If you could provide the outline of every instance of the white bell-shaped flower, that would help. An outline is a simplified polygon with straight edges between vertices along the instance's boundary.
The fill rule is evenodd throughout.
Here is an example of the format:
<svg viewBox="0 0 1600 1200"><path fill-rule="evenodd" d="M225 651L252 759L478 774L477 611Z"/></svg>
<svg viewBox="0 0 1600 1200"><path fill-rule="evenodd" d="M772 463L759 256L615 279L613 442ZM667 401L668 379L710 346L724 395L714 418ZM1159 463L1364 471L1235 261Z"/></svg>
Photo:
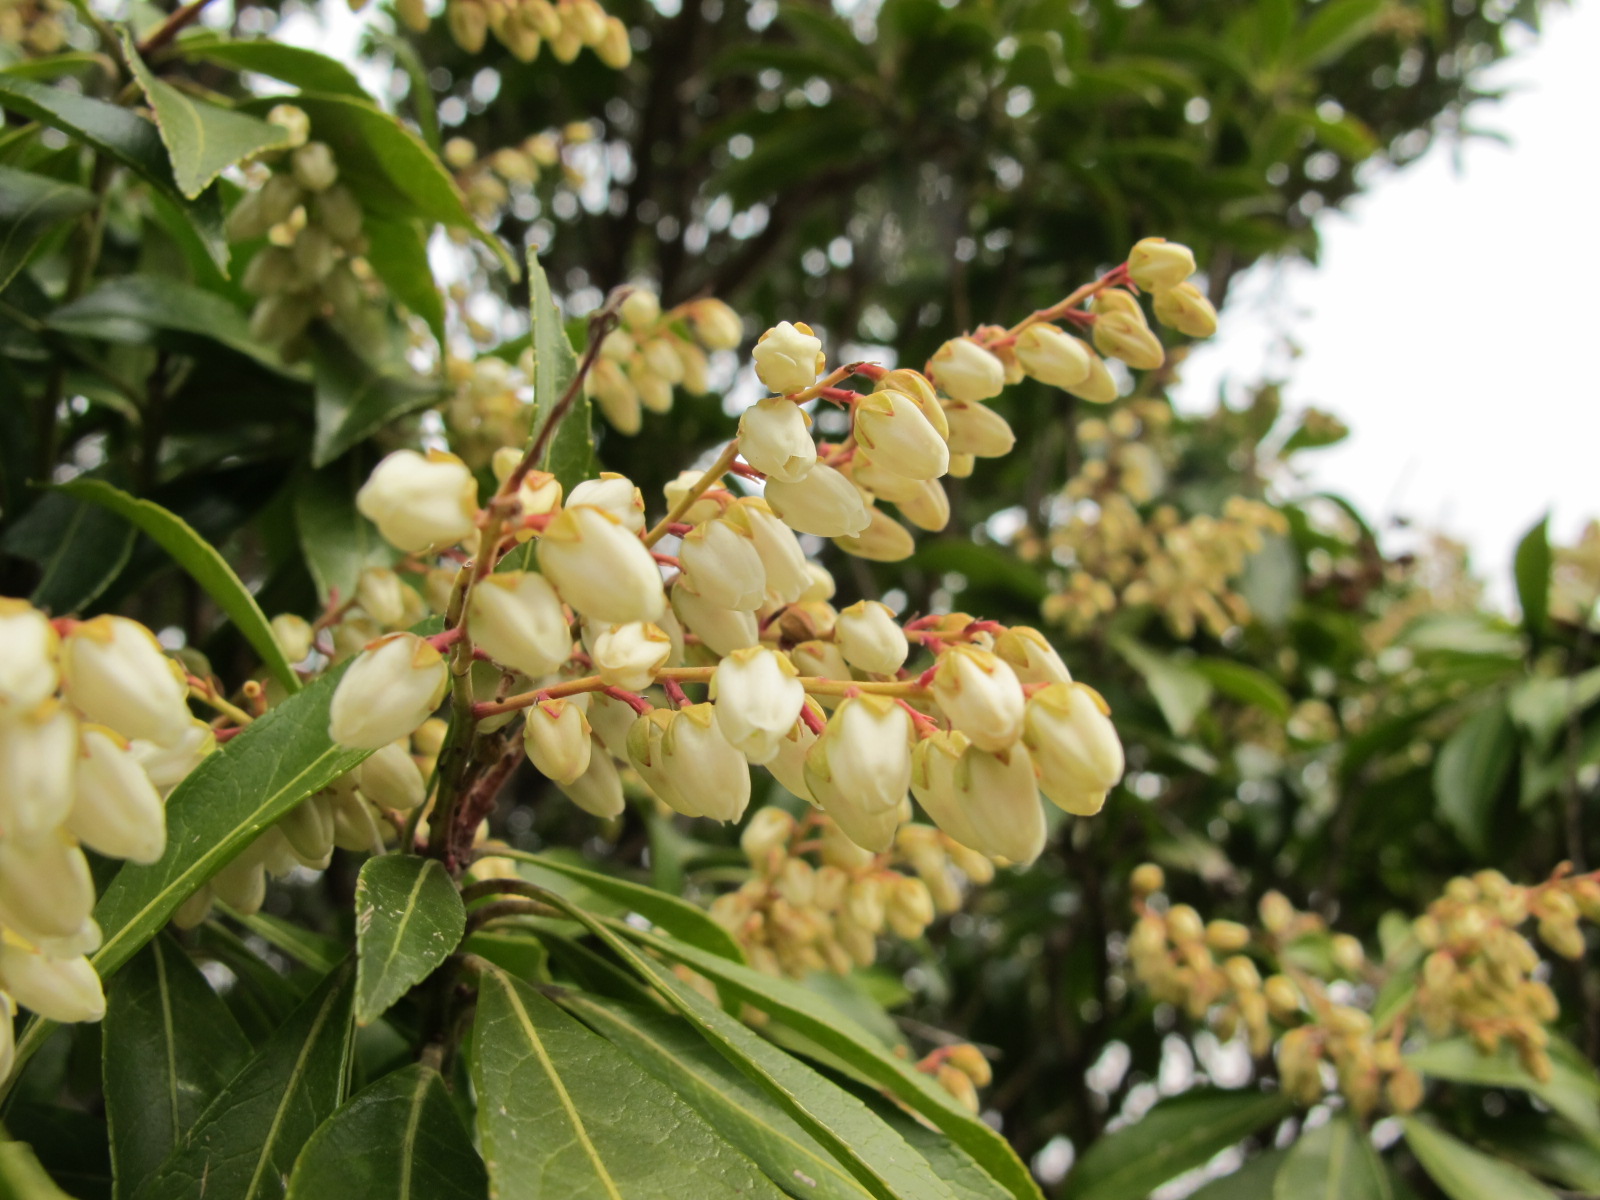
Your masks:
<svg viewBox="0 0 1600 1200"><path fill-rule="evenodd" d="M1044 848L1047 832L1033 768L1027 749L1019 743L996 755L980 749L959 731L934 735L918 745L912 783L914 796L944 832L958 842L982 854L1020 864L1031 863Z"/></svg>
<svg viewBox="0 0 1600 1200"><path fill-rule="evenodd" d="M1104 702L1094 690L1078 683L1056 683L1039 690L1028 700L1023 735L1031 753L1043 794L1066 811L1079 815L1092 815L1103 805L1106 792L1121 779L1125 766L1123 749Z"/></svg>
<svg viewBox="0 0 1600 1200"><path fill-rule="evenodd" d="M795 482L805 477L817 462L817 450L809 429L810 419L797 404L780 396L762 399L744 411L739 422L739 451L749 465L772 479L784 482Z"/></svg>
<svg viewBox="0 0 1600 1200"><path fill-rule="evenodd" d="M909 643L903 629L887 606L878 601L862 600L840 611L835 628L835 639L846 661L853 667L876 674L893 676L904 664L909 654Z"/></svg>
<svg viewBox="0 0 1600 1200"><path fill-rule="evenodd" d="M684 536L678 554L685 580L711 604L740 611L755 611L761 607L766 589L766 573L752 536L739 526L719 518L697 526Z"/></svg>
<svg viewBox="0 0 1600 1200"><path fill-rule="evenodd" d="M998 396L1005 386L1005 366L998 357L969 338L961 337L948 340L935 352L928 364L927 376L949 397L958 401L982 401Z"/></svg>
<svg viewBox="0 0 1600 1200"><path fill-rule="evenodd" d="M806 325L784 321L764 333L753 351L757 375L765 385L780 394L787 395L811 386L824 365L821 342Z"/></svg>
<svg viewBox="0 0 1600 1200"><path fill-rule="evenodd" d="M639 715L631 722L626 741L626 757L652 793L666 805L682 815L693 817L704 815L698 797L690 798L680 793L674 780L665 770L663 745L667 729L677 721L680 713L670 708L657 708Z"/></svg>
<svg viewBox="0 0 1600 1200"><path fill-rule="evenodd" d="M818 802L811 792L805 777L805 761L807 755L820 736L805 719L796 721L779 741L776 755L764 764L767 771L787 790L813 806L817 806ZM820 726L824 719L823 709L814 698L807 696L803 703L803 711L809 711L814 722Z"/></svg>
<svg viewBox="0 0 1600 1200"><path fill-rule="evenodd" d="M367 799L380 807L408 812L420 807L426 797L426 783L405 742L394 742L378 749L354 769L353 776L355 782Z"/></svg>
<svg viewBox="0 0 1600 1200"><path fill-rule="evenodd" d="M836 545L852 556L880 562L898 562L908 558L915 550L914 538L907 529L882 509L874 507L869 510L869 521L867 527L852 535L833 538Z"/></svg>
<svg viewBox="0 0 1600 1200"><path fill-rule="evenodd" d="M682 522L693 525L712 519L722 513L726 492L709 495L703 490L679 518ZM702 471L688 470L679 473L677 477L663 486L663 493L669 509L675 509L688 493L699 486L705 475ZM707 492L713 489L708 486Z"/></svg>
<svg viewBox="0 0 1600 1200"><path fill-rule="evenodd" d="M1071 394L1087 401L1099 404L1110 404L1118 398L1119 390L1115 379L1110 373L1104 362L1098 355L1094 355L1091 361L1089 374L1083 382L1065 389Z"/></svg>
<svg viewBox="0 0 1600 1200"><path fill-rule="evenodd" d="M645 525L645 504L641 493L631 480L621 474L605 472L597 478L583 481L575 485L567 501L568 505L588 505L604 510L614 517L626 528L635 533L643 532Z"/></svg>
<svg viewBox="0 0 1600 1200"><path fill-rule="evenodd" d="M448 669L439 651L423 639L408 633L394 633L374 641L353 661L340 680L331 701L329 734L334 741L351 748L377 750L416 731L438 706L448 687Z"/></svg>
<svg viewBox="0 0 1600 1200"><path fill-rule="evenodd" d="M310 622L294 613L283 613L274 617L270 623L274 639L289 662L298 663L307 657L314 645L315 631Z"/></svg>
<svg viewBox="0 0 1600 1200"><path fill-rule="evenodd" d="M760 639L759 626L755 612L729 609L710 602L690 585L688 581L681 577L673 585L671 595L672 609L685 628L716 654L724 656L740 648L757 645Z"/></svg>
<svg viewBox="0 0 1600 1200"><path fill-rule="evenodd" d="M66 827L83 843L103 855L149 864L161 857L166 845L165 814L161 796L122 738L104 727L88 726L82 732L74 801Z"/></svg>
<svg viewBox="0 0 1600 1200"><path fill-rule="evenodd" d="M424 455L405 448L391 453L378 464L356 495L357 510L376 524L383 538L408 554L464 541L474 532L478 510L476 481L467 465L457 456L432 449Z"/></svg>
<svg viewBox="0 0 1600 1200"><path fill-rule="evenodd" d="M752 763L765 764L777 756L781 741L798 720L806 695L792 663L778 652L762 647L739 650L721 660L710 680L710 695L715 704L715 714L724 736Z"/></svg>
<svg viewBox="0 0 1600 1200"><path fill-rule="evenodd" d="M717 721L714 704L685 705L667 727L661 739L660 767L672 786L705 817L723 822L736 821L743 815L750 799L751 783L748 764L744 756L724 735Z"/></svg>
<svg viewBox="0 0 1600 1200"><path fill-rule="evenodd" d="M949 449L944 438L930 422L914 399L905 393L892 390L877 390L855 403L853 431L858 442L879 466L910 479L923 480L941 477L948 469Z"/></svg>
<svg viewBox="0 0 1600 1200"><path fill-rule="evenodd" d="M635 692L648 688L672 655L672 638L655 623L634 622L626 624L610 626L595 633L590 656L597 672L607 685Z"/></svg>
<svg viewBox="0 0 1600 1200"><path fill-rule="evenodd" d="M844 699L806 758L805 780L812 795L846 835L859 846L880 853L890 849L910 783L912 722L905 710L888 697L866 694Z"/></svg>
<svg viewBox="0 0 1600 1200"><path fill-rule="evenodd" d="M204 721L193 718L183 734L169 746L162 746L146 740L132 740L128 748L159 792L165 796L188 776L202 760L216 749L215 731Z"/></svg>
<svg viewBox="0 0 1600 1200"><path fill-rule="evenodd" d="M367 567L360 573L355 591L355 602L382 626L397 627L403 623L406 611L404 596L405 586L396 571L385 567Z"/></svg>
<svg viewBox="0 0 1600 1200"><path fill-rule="evenodd" d="M1030 377L1052 386L1066 388L1079 385L1087 379L1091 369L1092 354L1085 343L1053 325L1040 323L1028 326L1018 337L1014 349L1019 365Z"/></svg>
<svg viewBox="0 0 1600 1200"><path fill-rule="evenodd" d="M85 855L63 831L52 831L33 839L0 838L0 922L36 944L54 938L69 938L78 933L89 919L95 898L93 883Z"/></svg>
<svg viewBox="0 0 1600 1200"><path fill-rule="evenodd" d="M1172 287L1156 290L1153 299L1153 311L1160 322L1190 337L1205 338L1213 336L1218 328L1218 314L1210 300L1194 284L1185 282Z"/></svg>
<svg viewBox="0 0 1600 1200"><path fill-rule="evenodd" d="M32 709L55 692L59 679L57 662L60 640L53 626L44 614L22 600L0 597L0 646L4 646L4 653L0 653L0 717L9 717Z"/></svg>
<svg viewBox="0 0 1600 1200"><path fill-rule="evenodd" d="M1071 674L1064 662L1045 636L1036 629L1025 626L1012 626L995 640L994 652L1011 667L1021 683L1071 683Z"/></svg>
<svg viewBox="0 0 1600 1200"><path fill-rule="evenodd" d="M1011 667L992 653L970 645L956 645L940 653L931 684L932 695L955 728L967 735L979 749L996 752L1008 749L1022 734L1025 699L1021 685Z"/></svg>
<svg viewBox="0 0 1600 1200"><path fill-rule="evenodd" d="M944 404L944 410L950 427L949 446L952 454L964 454L985 458L1006 456L1015 444L1015 435L1007 421L998 413L982 403L955 401Z"/></svg>
<svg viewBox="0 0 1600 1200"><path fill-rule="evenodd" d="M870 523L870 514L860 493L848 478L834 468L819 463L801 480L790 482L769 479L763 495L775 513L795 531L823 537L851 536L860 532Z"/></svg>
<svg viewBox="0 0 1600 1200"><path fill-rule="evenodd" d="M859 446L844 470L857 487L871 493L874 497L894 503L914 497L920 490L924 481L906 477L880 464Z"/></svg>
<svg viewBox="0 0 1600 1200"><path fill-rule="evenodd" d="M78 724L67 707L53 700L46 700L15 719L0 721L0 836L35 837L57 827L67 816L73 804L78 758Z"/></svg>
<svg viewBox="0 0 1600 1200"><path fill-rule="evenodd" d="M591 728L582 708L568 699L557 698L536 703L527 709L523 732L524 747L534 767L558 785L573 784L588 770L593 749Z"/></svg>
<svg viewBox="0 0 1600 1200"><path fill-rule="evenodd" d="M572 636L561 600L549 581L536 572L507 571L486 575L474 583L468 605L468 627L475 646L499 664L532 677L550 673L567 661L572 651Z"/></svg>
<svg viewBox="0 0 1600 1200"><path fill-rule="evenodd" d="M61 665L67 700L91 722L107 726L129 739L140 738L168 746L186 732L192 718L187 705L187 689L180 667L167 657L149 630L128 618L106 615L76 625L62 642Z"/></svg>
<svg viewBox="0 0 1600 1200"><path fill-rule="evenodd" d="M87 958L82 956L58 960L48 958L26 947L0 941L0 989L10 993L16 1002L47 1020L63 1023L94 1022L104 1017L106 1005L100 979Z"/></svg>
<svg viewBox="0 0 1600 1200"><path fill-rule="evenodd" d="M587 767L578 777L569 783L558 785L563 794L579 808L603 820L613 819L624 811L625 799L620 776L610 755L601 747L592 747Z"/></svg>
<svg viewBox="0 0 1600 1200"><path fill-rule="evenodd" d="M595 623L614 624L655 620L666 607L660 570L641 540L616 517L605 510L586 505L568 506L551 522L537 544L540 568L566 602Z"/></svg>
<svg viewBox="0 0 1600 1200"><path fill-rule="evenodd" d="M949 497L940 480L928 480L919 483L915 495L894 502L901 516L918 528L932 532L940 532L948 526L951 513Z"/></svg>
<svg viewBox="0 0 1600 1200"><path fill-rule="evenodd" d="M772 510L765 500L758 497L744 497L727 508L726 519L749 536L763 567L765 578L765 598L780 604L794 603L813 584L813 577L807 560L794 533Z"/></svg>

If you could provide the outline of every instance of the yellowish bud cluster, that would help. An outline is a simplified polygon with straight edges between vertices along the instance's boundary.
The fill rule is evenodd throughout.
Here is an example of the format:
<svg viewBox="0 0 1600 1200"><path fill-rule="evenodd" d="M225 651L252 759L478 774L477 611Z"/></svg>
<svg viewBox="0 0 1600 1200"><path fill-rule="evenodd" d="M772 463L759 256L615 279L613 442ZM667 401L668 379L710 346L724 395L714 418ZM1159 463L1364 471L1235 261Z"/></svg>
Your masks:
<svg viewBox="0 0 1600 1200"><path fill-rule="evenodd" d="M559 167L560 176L571 186L580 188L586 179L565 154L567 147L590 141L593 135L588 123L576 122L563 129L550 129L530 135L516 145L501 147L480 157L478 149L469 139L459 136L450 138L442 148L442 159L456 174L456 182L474 215L482 222L492 225L500 212L510 203L514 189L535 187L551 171ZM458 300L465 300L466 288L461 285Z"/></svg>
<svg viewBox="0 0 1600 1200"><path fill-rule="evenodd" d="M1580 625L1590 625L1595 619L1596 607L1600 602L1600 521L1591 520L1573 545L1555 547L1550 600L1550 613L1556 619Z"/></svg>
<svg viewBox="0 0 1600 1200"><path fill-rule="evenodd" d="M607 66L620 70L629 64L632 52L628 30L618 17L609 16L596 0L449 0L445 15L453 39L461 49L472 55L482 51L491 33L507 50L522 62L533 62L546 44L557 61L570 64L586 46ZM398 0L397 11L403 23L414 32L425 32L431 23L425 0ZM367 0L349 0L353 10L364 6Z"/></svg>
<svg viewBox="0 0 1600 1200"><path fill-rule="evenodd" d="M936 1083L971 1112L978 1113L981 1108L978 1089L989 1085L994 1077L991 1066L982 1049L970 1043L958 1042L936 1048L916 1063L917 1070L933 1077ZM902 1048L897 1047L897 1055L907 1057Z"/></svg>
<svg viewBox="0 0 1600 1200"><path fill-rule="evenodd" d="M620 306L621 325L603 340L599 357L585 382L586 390L610 424L624 434L636 434L641 427L643 411L665 413L672 408L674 389L680 387L693 396L704 395L709 389L709 351L734 349L742 339L742 321L730 307L715 298L703 298L663 311L658 296L642 287L631 290Z"/></svg>
<svg viewBox="0 0 1600 1200"><path fill-rule="evenodd" d="M68 41L70 29L69 6L61 0L8 0L0 5L0 45L15 48L30 58L54 54L62 50Z"/></svg>

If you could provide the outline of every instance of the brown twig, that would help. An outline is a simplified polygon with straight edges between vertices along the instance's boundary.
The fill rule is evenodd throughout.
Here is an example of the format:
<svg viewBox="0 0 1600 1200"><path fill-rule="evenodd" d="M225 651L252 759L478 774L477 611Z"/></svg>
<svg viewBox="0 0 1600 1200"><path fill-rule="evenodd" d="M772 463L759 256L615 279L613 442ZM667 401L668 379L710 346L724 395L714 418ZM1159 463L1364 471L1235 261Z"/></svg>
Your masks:
<svg viewBox="0 0 1600 1200"><path fill-rule="evenodd" d="M198 18L202 10L209 4L211 0L193 0L174 12L137 46L137 51L141 58L146 58L169 43L186 27Z"/></svg>

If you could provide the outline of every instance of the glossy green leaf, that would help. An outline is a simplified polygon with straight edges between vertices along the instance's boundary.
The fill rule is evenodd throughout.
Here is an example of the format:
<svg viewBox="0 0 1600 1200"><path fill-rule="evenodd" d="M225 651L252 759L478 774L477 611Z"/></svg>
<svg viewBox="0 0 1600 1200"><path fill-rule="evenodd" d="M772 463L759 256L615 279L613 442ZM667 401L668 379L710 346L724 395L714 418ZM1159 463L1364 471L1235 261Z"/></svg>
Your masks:
<svg viewBox="0 0 1600 1200"><path fill-rule="evenodd" d="M1487 853L1495 803L1503 787L1516 753L1516 736L1504 704L1495 699L1462 722L1441 747L1434 764L1433 785L1441 817L1450 825L1468 848L1481 855Z"/></svg>
<svg viewBox="0 0 1600 1200"><path fill-rule="evenodd" d="M1550 1046L1552 1077L1543 1083L1527 1072L1511 1048L1503 1045L1495 1054L1481 1054L1469 1038L1459 1037L1432 1043L1406 1056L1406 1062L1422 1074L1437 1079L1483 1087L1511 1088L1532 1094L1584 1132L1600 1138L1600 1078L1582 1056L1557 1041Z"/></svg>
<svg viewBox="0 0 1600 1200"><path fill-rule="evenodd" d="M1 544L6 551L37 562L42 573L30 597L35 605L58 616L82 612L116 579L130 558L137 531L124 519L98 506L53 491L41 497L7 532Z"/></svg>
<svg viewBox="0 0 1600 1200"><path fill-rule="evenodd" d="M412 855L390 854L367 859L359 874L355 902L358 966L355 1013L358 1025L370 1024L411 988L426 978L458 947L465 928L466 912L459 892L440 862Z"/></svg>
<svg viewBox="0 0 1600 1200"><path fill-rule="evenodd" d="M1420 1118L1410 1117L1402 1120L1408 1146L1426 1173L1450 1200L1553 1200L1553 1194L1519 1168L1481 1153Z"/></svg>
<svg viewBox="0 0 1600 1200"><path fill-rule="evenodd" d="M772 1181L795 1197L822 1200L855 1200L870 1195L838 1161L762 1089L740 1072L683 1018L623 1004L589 994L562 990L557 998L566 1007L684 1098L727 1139L754 1161Z"/></svg>
<svg viewBox="0 0 1600 1200"><path fill-rule="evenodd" d="M346 1102L313 1135L298 1158L288 1186L287 1200L379 1200L487 1200L488 1182L485 1168L437 1071L423 1064L414 1064L380 1078Z"/></svg>
<svg viewBox="0 0 1600 1200"><path fill-rule="evenodd" d="M880 1117L914 1150L924 1157L935 1174L957 1200L1007 1200L1012 1194L980 1167L967 1153L948 1138L907 1115L902 1110L881 1103L877 1106Z"/></svg>
<svg viewBox="0 0 1600 1200"><path fill-rule="evenodd" d="M1543 1114L1529 1112L1498 1115L1474 1128L1474 1139L1485 1149L1535 1175L1584 1194L1600 1194L1600 1140L1572 1129L1559 1119Z"/></svg>
<svg viewBox="0 0 1600 1200"><path fill-rule="evenodd" d="M229 1010L179 945L161 935L130 960L108 987L103 1045L104 1091L117 1196L130 1197L151 1177L250 1054L250 1045Z"/></svg>
<svg viewBox="0 0 1600 1200"><path fill-rule="evenodd" d="M1202 1088L1161 1101L1136 1123L1100 1138L1088 1148L1069 1177L1064 1195L1069 1200L1144 1200L1148 1193L1179 1174L1208 1161L1213 1155L1290 1114L1293 1102L1280 1093L1263 1093L1252 1090L1230 1091Z"/></svg>
<svg viewBox="0 0 1600 1200"><path fill-rule="evenodd" d="M1547 750L1571 713L1583 711L1600 699L1600 668L1593 668L1580 674L1557 677L1528 679L1513 688L1508 698L1508 711L1514 723L1527 734L1538 751Z"/></svg>
<svg viewBox="0 0 1600 1200"><path fill-rule="evenodd" d="M128 108L27 79L0 74L0 108L8 109L77 137L143 177L170 198L198 236L207 253L219 269L226 272L230 258L223 227L220 198L215 187L194 201L184 195L179 188L156 125Z"/></svg>
<svg viewBox="0 0 1600 1200"><path fill-rule="evenodd" d="M1272 1200L1272 1190L1275 1177L1287 1155L1287 1151L1282 1149L1270 1149L1256 1155L1230 1174L1214 1180L1192 1194L1191 1200Z"/></svg>
<svg viewBox="0 0 1600 1200"><path fill-rule="evenodd" d="M530 292L531 341L535 411L532 435L537 438L577 371L578 360L564 326L562 315L554 300L546 274L536 255L529 253L527 269ZM568 493L576 484L597 475L590 401L581 391L549 442L542 468L556 475Z"/></svg>
<svg viewBox="0 0 1600 1200"><path fill-rule="evenodd" d="M4 1133L0 1130L0 1200L73 1200L58 1187L40 1164L32 1149L24 1142L5 1139Z"/></svg>
<svg viewBox="0 0 1600 1200"><path fill-rule="evenodd" d="M427 232L414 220L370 217L364 223L363 232L368 241L367 260L395 298L426 322L438 342L443 345L445 337L445 312L443 298L435 282L427 251Z"/></svg>
<svg viewBox="0 0 1600 1200"><path fill-rule="evenodd" d="M298 538L321 601L326 604L333 595L346 599L353 596L362 570L370 566L391 566L398 554L379 534L376 528L355 506L355 496L368 474L358 456L346 456L319 470L306 470L293 484L293 507Z"/></svg>
<svg viewBox="0 0 1600 1200"><path fill-rule="evenodd" d="M1189 665L1213 685L1217 691L1236 700L1256 706L1278 720L1287 720L1292 709L1293 701L1285 689L1266 672L1246 664L1218 658L1199 658Z"/></svg>
<svg viewBox="0 0 1600 1200"><path fill-rule="evenodd" d="M353 1038L350 1017L353 971L348 965L335 972L291 1014L200 1115L183 1142L136 1194L136 1200L274 1200L284 1196L286 1183L303 1146L343 1100Z"/></svg>
<svg viewBox="0 0 1600 1200"><path fill-rule="evenodd" d="M1393 1200L1387 1174L1365 1131L1345 1114L1337 1114L1321 1126L1302 1134L1292 1146L1273 1182L1272 1200Z"/></svg>
<svg viewBox="0 0 1600 1200"><path fill-rule="evenodd" d="M206 32L181 38L176 45L177 53L187 59L205 61L265 76L311 91L348 95L364 100L370 99L355 76L344 64L313 50L268 39L252 40L231 40Z"/></svg>
<svg viewBox="0 0 1600 1200"><path fill-rule="evenodd" d="M247 914L239 913L218 902L217 906L231 919L287 957L323 975L335 968L345 958L346 948L342 942L266 912Z"/></svg>
<svg viewBox="0 0 1600 1200"><path fill-rule="evenodd" d="M1194 665L1175 657L1158 653L1129 638L1112 638L1113 645L1128 663L1142 676L1163 716L1174 734L1182 737L1190 731L1212 696L1212 684Z"/></svg>
<svg viewBox="0 0 1600 1200"><path fill-rule="evenodd" d="M153 109L162 142L167 148L178 188L187 199L194 200L224 170L264 150L285 148L293 142L288 130L246 114L201 101L154 76L135 49L132 40L124 32L122 45L124 58Z"/></svg>
<svg viewBox="0 0 1600 1200"><path fill-rule="evenodd" d="M1547 630L1549 623L1549 601L1553 564L1553 554L1548 537L1548 515L1528 531L1519 542L1514 555L1514 575L1523 625L1531 636L1538 637Z"/></svg>
<svg viewBox="0 0 1600 1200"><path fill-rule="evenodd" d="M151 501L138 499L102 480L78 479L62 485L59 489L74 497L100 506L128 520L163 548L204 590L233 623L289 693L297 692L301 685L271 631L270 624L251 593L217 549L179 517Z"/></svg>
<svg viewBox="0 0 1600 1200"><path fill-rule="evenodd" d="M24 265L41 239L59 225L93 209L98 202L93 192L76 184L0 165L0 291Z"/></svg>
<svg viewBox="0 0 1600 1200"><path fill-rule="evenodd" d="M340 338L326 331L316 336L315 423L311 461L313 468L324 468L359 443L397 419L431 405L443 396L443 387L407 368L381 369L367 362Z"/></svg>
<svg viewBox="0 0 1600 1200"><path fill-rule="evenodd" d="M480 1140L496 1200L730 1200L749 1197L773 1200L780 1195L751 1162L718 1135L690 1105L618 1049L568 1016L532 988L492 967L482 972L473 1032L472 1065Z"/></svg>
<svg viewBox="0 0 1600 1200"><path fill-rule="evenodd" d="M225 297L181 280L161 276L139 274L107 278L79 298L54 310L46 322L51 329L69 335L134 345L157 344L183 350L195 340L212 341L244 355L273 370L288 373L277 355L251 338L246 316Z"/></svg>

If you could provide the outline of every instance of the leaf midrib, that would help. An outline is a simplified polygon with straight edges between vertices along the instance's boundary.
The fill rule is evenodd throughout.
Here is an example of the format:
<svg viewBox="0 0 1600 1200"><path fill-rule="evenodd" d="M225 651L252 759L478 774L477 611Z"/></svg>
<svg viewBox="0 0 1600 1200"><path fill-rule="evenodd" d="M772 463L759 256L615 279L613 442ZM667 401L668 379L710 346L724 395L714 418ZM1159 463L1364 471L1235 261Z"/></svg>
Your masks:
<svg viewBox="0 0 1600 1200"><path fill-rule="evenodd" d="M254 1171L244 1194L244 1200L254 1200L260 1183L277 1139L284 1115L304 1076L306 1062L323 1028L333 1011L340 1006L342 988L331 988L328 997L318 1014L295 1060L282 1095L275 1109Z"/></svg>

